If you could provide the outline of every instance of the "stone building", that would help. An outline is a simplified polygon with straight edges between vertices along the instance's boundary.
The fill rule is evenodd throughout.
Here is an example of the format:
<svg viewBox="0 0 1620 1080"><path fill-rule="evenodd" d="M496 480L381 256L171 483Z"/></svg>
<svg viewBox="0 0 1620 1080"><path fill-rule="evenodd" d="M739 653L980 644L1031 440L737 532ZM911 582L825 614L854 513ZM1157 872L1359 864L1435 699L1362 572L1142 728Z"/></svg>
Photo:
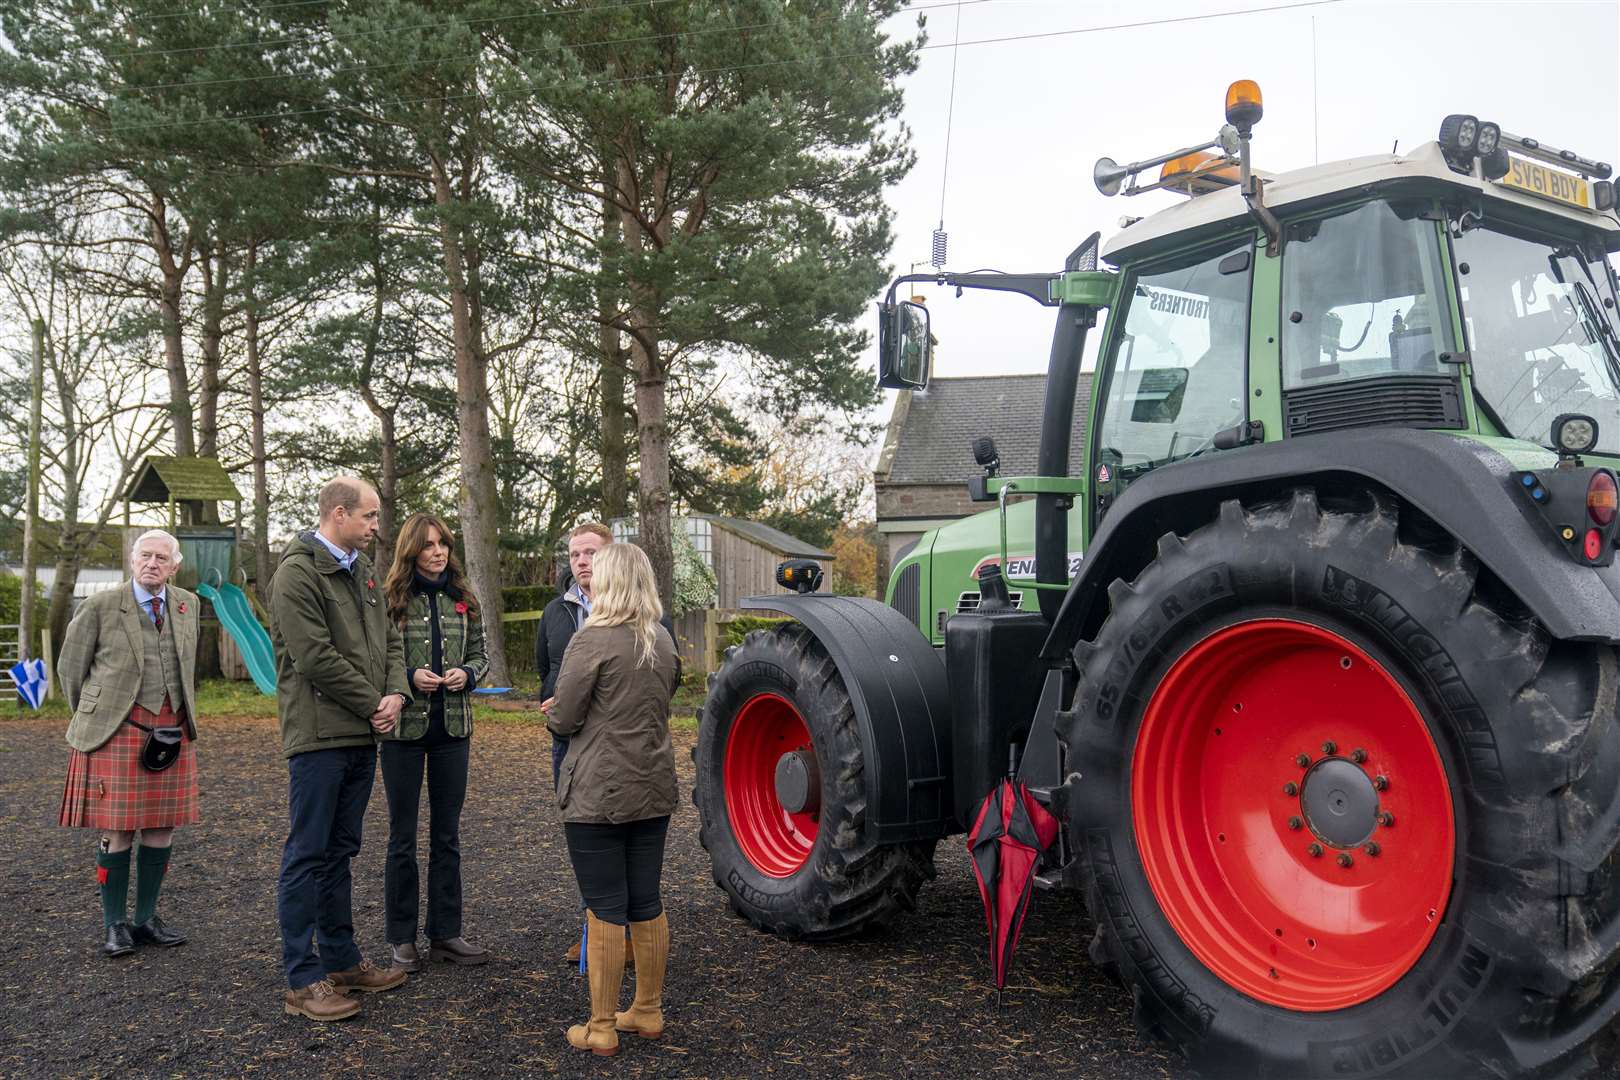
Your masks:
<svg viewBox="0 0 1620 1080"><path fill-rule="evenodd" d="M878 542L877 561L877 596L884 597L891 567L925 531L994 507L988 503L972 503L966 491L966 480L981 471L972 458L971 441L984 434L995 440L1004 476L1036 474L1046 375L1040 374L933 378L924 391L902 391L898 393L874 474ZM1077 391L1071 461L1077 462L1083 450L1092 374L1081 374Z"/></svg>

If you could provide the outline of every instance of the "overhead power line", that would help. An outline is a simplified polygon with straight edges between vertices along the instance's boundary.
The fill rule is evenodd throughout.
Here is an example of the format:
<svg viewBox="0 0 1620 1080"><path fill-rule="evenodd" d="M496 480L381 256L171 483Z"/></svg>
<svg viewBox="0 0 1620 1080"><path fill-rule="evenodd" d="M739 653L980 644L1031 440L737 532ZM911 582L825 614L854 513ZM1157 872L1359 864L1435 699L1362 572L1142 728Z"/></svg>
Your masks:
<svg viewBox="0 0 1620 1080"><path fill-rule="evenodd" d="M1296 0L1292 2L1260 7L1044 32L976 39L949 44L920 45L919 51L960 46L996 45L1167 25L1336 5L1348 0ZM262 120L272 121L335 113L359 105L345 102L308 108L207 118L108 126L108 132L143 131ZM781 60L691 70L685 75L709 75L782 66L799 63L820 63L863 56L864 51L799 56ZM494 98L499 94L468 93L391 99L367 104L366 108L381 109L398 106L466 100L486 96ZM589 86L596 88L642 81L668 79L669 72L594 80ZM954 0L950 6L975 0Z"/></svg>

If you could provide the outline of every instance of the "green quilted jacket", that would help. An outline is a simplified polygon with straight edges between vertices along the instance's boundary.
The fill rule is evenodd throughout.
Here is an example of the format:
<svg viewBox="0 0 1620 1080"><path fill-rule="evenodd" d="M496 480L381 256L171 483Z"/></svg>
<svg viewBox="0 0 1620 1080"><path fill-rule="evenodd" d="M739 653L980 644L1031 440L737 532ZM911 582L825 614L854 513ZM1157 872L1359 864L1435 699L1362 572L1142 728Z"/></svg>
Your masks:
<svg viewBox="0 0 1620 1080"><path fill-rule="evenodd" d="M414 740L425 736L428 730L430 709L435 699L442 699L447 733L455 737L466 737L472 734L472 689L487 676L488 668L482 617L474 618L465 604L444 590L429 592L413 591L402 626L408 680L414 676L415 668L427 668L443 674L457 667L465 668L470 676L466 688L458 692L438 691L431 695L413 689L413 698L403 711L398 726L387 738ZM436 601L439 631L442 638L442 664L436 668L433 663L432 616L430 597Z"/></svg>

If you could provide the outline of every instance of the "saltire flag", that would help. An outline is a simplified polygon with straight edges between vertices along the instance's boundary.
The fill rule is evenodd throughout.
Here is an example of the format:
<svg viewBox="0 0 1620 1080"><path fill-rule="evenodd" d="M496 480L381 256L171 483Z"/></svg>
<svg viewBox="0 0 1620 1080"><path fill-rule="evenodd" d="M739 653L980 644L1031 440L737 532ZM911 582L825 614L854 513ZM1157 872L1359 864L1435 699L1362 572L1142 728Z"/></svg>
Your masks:
<svg viewBox="0 0 1620 1080"><path fill-rule="evenodd" d="M36 711L40 708L45 695L47 684L46 669L42 659L22 660L11 667L10 674L23 701Z"/></svg>

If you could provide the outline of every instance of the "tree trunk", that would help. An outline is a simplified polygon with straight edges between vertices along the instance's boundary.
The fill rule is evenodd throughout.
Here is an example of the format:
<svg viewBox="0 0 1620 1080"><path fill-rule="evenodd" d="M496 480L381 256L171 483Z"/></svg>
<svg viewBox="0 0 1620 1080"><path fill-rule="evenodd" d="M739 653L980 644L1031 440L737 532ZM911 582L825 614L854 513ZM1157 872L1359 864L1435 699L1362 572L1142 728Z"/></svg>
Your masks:
<svg viewBox="0 0 1620 1080"><path fill-rule="evenodd" d="M373 301L370 321L366 331L362 360L357 380L358 388L368 409L379 421L381 432L381 457L379 481L380 523L379 566L389 562L397 537L398 444L394 409L383 405L373 389L372 379L385 311L384 276L380 253L373 260Z"/></svg>
<svg viewBox="0 0 1620 1080"><path fill-rule="evenodd" d="M460 230L447 213L441 213L439 227L451 309L456 373L460 474L459 504L468 578L482 608L488 629L486 636L491 685L510 685L504 648L501 618L503 608L499 580L498 517L492 463L486 361L481 342L474 340L473 301L468 292ZM434 197L441 212L451 209L456 200L441 162L433 160Z"/></svg>
<svg viewBox="0 0 1620 1080"><path fill-rule="evenodd" d="M224 315L229 269L228 258L222 245L216 244L205 250L201 261L204 285L201 343L201 380L197 416L197 449L199 456L218 458L218 406L221 390L220 378ZM200 524L216 524L220 522L218 502L210 500L201 504Z"/></svg>
<svg viewBox="0 0 1620 1080"><path fill-rule="evenodd" d="M256 267L257 241L250 243L246 253L244 283L244 328L250 415L250 447L253 469L253 545L258 593L262 601L268 597L268 587L274 571L269 542L269 502L264 417L263 372L259 346L259 319L256 303L256 284L254 277Z"/></svg>
<svg viewBox="0 0 1620 1080"><path fill-rule="evenodd" d="M169 408L175 453L179 456L195 456L196 449L181 317L181 301L184 275L187 267L184 258L177 259L167 227L165 202L161 196L153 195L152 242L161 273L159 306L159 317L164 343L165 366L169 387Z"/></svg>
<svg viewBox="0 0 1620 1080"><path fill-rule="evenodd" d="M628 456L625 427L625 354L619 329L612 323L618 313L613 292L604 282L598 285L600 373L599 384L601 421L602 513L606 521L628 515ZM604 248L618 248L622 242L622 231L617 210L609 199L604 199L602 226Z"/></svg>

